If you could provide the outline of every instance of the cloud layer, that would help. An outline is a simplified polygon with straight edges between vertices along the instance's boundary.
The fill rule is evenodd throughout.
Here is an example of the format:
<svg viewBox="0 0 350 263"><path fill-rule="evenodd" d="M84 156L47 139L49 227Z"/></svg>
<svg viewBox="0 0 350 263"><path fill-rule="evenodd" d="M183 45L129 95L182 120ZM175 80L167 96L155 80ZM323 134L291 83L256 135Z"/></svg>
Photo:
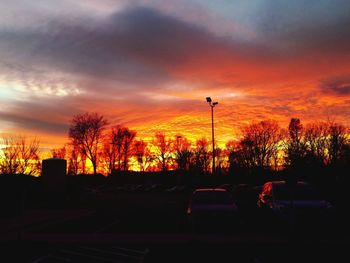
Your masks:
<svg viewBox="0 0 350 263"><path fill-rule="evenodd" d="M68 0L53 2L16 0L0 5L0 23L0 132L10 131L66 138L69 121L74 114L89 111L99 111L114 123L127 125L140 131L139 136L151 137L158 128L173 133L195 134L194 138L210 135L208 107L203 99L209 95L221 102L216 110L219 134L223 141L232 136L240 126L251 121L267 118L275 118L284 126L292 116L307 121L330 118L350 124L349 110L345 102L350 100L350 50L350 3L346 1L262 1L179 1L176 6L170 1L114 1L110 0L77 2Z"/></svg>

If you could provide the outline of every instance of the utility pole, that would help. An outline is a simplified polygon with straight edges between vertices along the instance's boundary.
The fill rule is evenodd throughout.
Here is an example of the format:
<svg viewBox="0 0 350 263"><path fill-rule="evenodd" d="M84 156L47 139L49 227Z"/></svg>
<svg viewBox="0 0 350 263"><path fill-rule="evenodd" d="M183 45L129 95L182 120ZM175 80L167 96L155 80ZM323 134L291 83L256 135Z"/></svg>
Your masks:
<svg viewBox="0 0 350 263"><path fill-rule="evenodd" d="M213 110L216 104L217 106L218 102L212 102L212 101L211 97L206 97L206 100L211 108L211 112L212 128L212 175L215 175L215 148L214 131L214 112Z"/></svg>

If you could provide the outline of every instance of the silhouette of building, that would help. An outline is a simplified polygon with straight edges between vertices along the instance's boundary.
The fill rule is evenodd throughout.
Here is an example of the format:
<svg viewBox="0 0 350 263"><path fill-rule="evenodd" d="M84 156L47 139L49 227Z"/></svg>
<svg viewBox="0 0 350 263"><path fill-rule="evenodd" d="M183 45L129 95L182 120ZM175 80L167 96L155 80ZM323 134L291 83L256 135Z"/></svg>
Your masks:
<svg viewBox="0 0 350 263"><path fill-rule="evenodd" d="M65 184L67 168L67 162L65 159L55 158L50 158L42 161L42 167L41 180L43 188L44 193L46 197L50 197L56 199L63 197L65 190Z"/></svg>

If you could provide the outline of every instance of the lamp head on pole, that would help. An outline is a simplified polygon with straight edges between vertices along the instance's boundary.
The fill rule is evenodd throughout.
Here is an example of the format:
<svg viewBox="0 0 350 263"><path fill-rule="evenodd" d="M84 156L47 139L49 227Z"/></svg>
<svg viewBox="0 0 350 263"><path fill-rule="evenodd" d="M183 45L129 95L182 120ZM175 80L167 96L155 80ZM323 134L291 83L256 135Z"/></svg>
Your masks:
<svg viewBox="0 0 350 263"><path fill-rule="evenodd" d="M212 131L212 148L213 146L212 153L212 157L213 162L212 167L212 175L216 174L215 173L215 151L214 134L214 119L213 108L219 103L217 102L213 102L211 98L212 97L206 97L206 101L208 102L210 107L211 107Z"/></svg>

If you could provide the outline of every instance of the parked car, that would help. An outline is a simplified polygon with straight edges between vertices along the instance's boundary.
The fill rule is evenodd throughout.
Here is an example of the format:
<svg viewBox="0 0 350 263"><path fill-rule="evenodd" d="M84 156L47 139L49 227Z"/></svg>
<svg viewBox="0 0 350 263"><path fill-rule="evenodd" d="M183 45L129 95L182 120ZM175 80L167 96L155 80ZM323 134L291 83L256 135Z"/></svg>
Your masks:
<svg viewBox="0 0 350 263"><path fill-rule="evenodd" d="M232 193L233 189L233 186L230 184L226 183L224 184L220 184L222 185L218 186L218 188L222 188L226 190L231 193Z"/></svg>
<svg viewBox="0 0 350 263"><path fill-rule="evenodd" d="M192 230L203 230L228 229L235 224L238 220L238 210L237 206L234 201L232 196L226 189L220 188L203 188L194 190L192 194L188 205L187 212L191 227Z"/></svg>
<svg viewBox="0 0 350 263"><path fill-rule="evenodd" d="M268 220L275 219L273 222L288 227L288 229L299 230L303 230L315 228L321 227L321 230L334 224L334 208L332 204L321 196L312 185L304 181L300 181L292 183L288 183L285 181L269 181L264 184L258 198L257 204L259 208L264 210L264 214L269 216Z"/></svg>

